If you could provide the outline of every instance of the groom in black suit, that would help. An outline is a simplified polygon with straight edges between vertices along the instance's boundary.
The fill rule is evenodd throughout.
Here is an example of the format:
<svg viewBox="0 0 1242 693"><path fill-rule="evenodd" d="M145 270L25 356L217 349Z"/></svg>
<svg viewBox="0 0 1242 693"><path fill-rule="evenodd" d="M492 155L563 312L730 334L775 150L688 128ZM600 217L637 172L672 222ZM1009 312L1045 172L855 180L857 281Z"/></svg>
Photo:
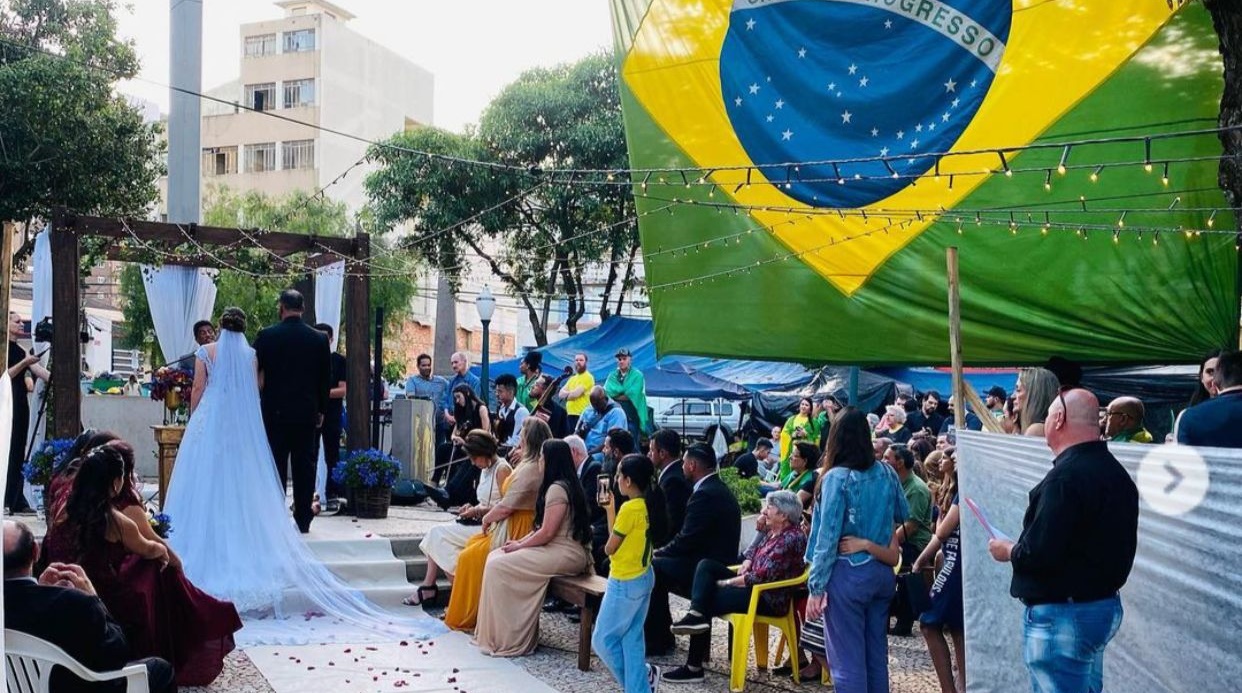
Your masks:
<svg viewBox="0 0 1242 693"><path fill-rule="evenodd" d="M305 301L298 290L285 290L279 297L280 323L260 330L254 343L261 381L261 405L265 428L283 489L287 483L288 469L291 463L293 480L294 518L300 531L307 534L313 516L312 505L317 464L318 433L328 409L330 370L330 352L327 336L301 321Z"/></svg>

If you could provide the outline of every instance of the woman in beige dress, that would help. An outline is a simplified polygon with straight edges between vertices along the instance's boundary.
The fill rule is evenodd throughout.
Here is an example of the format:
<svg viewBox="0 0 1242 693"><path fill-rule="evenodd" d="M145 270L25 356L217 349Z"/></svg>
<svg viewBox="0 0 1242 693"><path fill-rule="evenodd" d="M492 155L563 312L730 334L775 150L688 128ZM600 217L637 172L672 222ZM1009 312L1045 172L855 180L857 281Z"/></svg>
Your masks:
<svg viewBox="0 0 1242 693"><path fill-rule="evenodd" d="M475 642L485 655L501 657L523 656L533 652L538 643L539 618L549 582L553 577L584 574L592 571L590 518L584 494L567 444L558 440L544 442L542 450L544 473L535 515L536 530L521 540L510 540L500 549L491 552L487 558L479 607Z"/></svg>
<svg viewBox="0 0 1242 693"><path fill-rule="evenodd" d="M453 576L453 586L444 619L446 625L456 630L470 631L475 628L486 560L490 551L503 545L507 540L524 538L533 528L536 503L543 475L538 452L545 441L551 438L551 432L546 422L533 416L524 421L520 440L521 460L503 487L503 498L483 518L482 532L474 533L457 557L457 569Z"/></svg>
<svg viewBox="0 0 1242 693"><path fill-rule="evenodd" d="M481 470L476 489L479 504L473 506L467 505L459 509L457 517L469 521L446 523L432 527L419 545L428 560L425 578L414 593L402 600L405 605L416 606L438 597L437 579L441 571L451 576L455 572L458 556L472 536L478 534L482 518L501 500L503 487L513 469L507 461L497 458L498 442L491 433L478 429L466 433L462 446L471 463Z"/></svg>

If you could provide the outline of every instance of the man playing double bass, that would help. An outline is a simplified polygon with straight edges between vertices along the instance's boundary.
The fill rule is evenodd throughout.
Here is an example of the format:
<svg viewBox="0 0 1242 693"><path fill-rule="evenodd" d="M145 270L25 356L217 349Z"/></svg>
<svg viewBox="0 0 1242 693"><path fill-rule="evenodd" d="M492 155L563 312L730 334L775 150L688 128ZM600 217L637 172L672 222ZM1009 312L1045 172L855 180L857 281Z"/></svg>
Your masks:
<svg viewBox="0 0 1242 693"><path fill-rule="evenodd" d="M536 404L532 415L540 418L548 423L554 438L560 439L570 434L568 422L568 415L564 406L558 403L555 396L556 388L552 377L546 374L533 381L530 391L531 399Z"/></svg>
<svg viewBox="0 0 1242 693"><path fill-rule="evenodd" d="M629 430L636 443L649 432L648 411L645 390L645 380L642 372L632 367L632 355L630 349L622 348L616 352L617 368L608 377L604 389L609 398L618 403L625 412Z"/></svg>

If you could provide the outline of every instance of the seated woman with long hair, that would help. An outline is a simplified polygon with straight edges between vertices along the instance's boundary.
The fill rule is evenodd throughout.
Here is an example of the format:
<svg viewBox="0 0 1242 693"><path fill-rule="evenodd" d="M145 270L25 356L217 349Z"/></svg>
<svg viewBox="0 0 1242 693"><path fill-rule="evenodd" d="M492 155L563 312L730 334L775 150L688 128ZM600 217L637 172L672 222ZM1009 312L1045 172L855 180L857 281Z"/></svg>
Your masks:
<svg viewBox="0 0 1242 693"><path fill-rule="evenodd" d="M85 452L120 438L117 434L107 431L97 431L89 429L78 436L60 464L53 468L51 478L46 487L44 498L48 518L55 518L63 507L72 489L73 482Z"/></svg>
<svg viewBox="0 0 1242 693"><path fill-rule="evenodd" d="M585 496L567 443L556 440L544 442L542 452L544 472L535 514L535 531L520 540L510 540L501 549L491 552L486 561L475 641L485 655L502 657L522 656L532 652L538 644L539 617L549 582L553 577L585 574L594 570L591 552L592 531Z"/></svg>
<svg viewBox="0 0 1242 693"><path fill-rule="evenodd" d="M458 510L459 521L432 526L420 544L420 548L428 560L425 577L414 594L402 600L405 605L416 606L437 598L439 591L436 581L441 571L449 575L455 572L458 556L466 546L470 538L480 533L477 524L501 501L503 490L512 470L509 462L498 457L498 442L492 434L481 430L472 430L465 436L462 447L473 465L481 470L476 489L479 504L464 506ZM467 520L465 525L459 520Z"/></svg>
<svg viewBox="0 0 1242 693"><path fill-rule="evenodd" d="M543 478L540 451L545 441L551 439L551 431L547 423L536 417L528 417L523 424L520 442L521 458L514 471L502 487L502 499L482 517L482 530L472 536L457 557L456 572L452 575L453 585L444 621L447 626L459 630L472 630L476 624L485 566L489 552L504 545L508 541L523 538L532 531L540 485Z"/></svg>
<svg viewBox="0 0 1242 693"><path fill-rule="evenodd" d="M126 484L126 463L132 465L132 448L118 439L83 454L69 497L60 513L50 521L45 544L50 561L80 564L94 585L99 596L124 631L133 657L160 657L174 664L178 686L206 686L221 673L224 658L234 647L233 634L243 626L233 605L213 598L194 587L179 568L170 565L170 553L163 543L146 537L135 521L114 506Z"/></svg>

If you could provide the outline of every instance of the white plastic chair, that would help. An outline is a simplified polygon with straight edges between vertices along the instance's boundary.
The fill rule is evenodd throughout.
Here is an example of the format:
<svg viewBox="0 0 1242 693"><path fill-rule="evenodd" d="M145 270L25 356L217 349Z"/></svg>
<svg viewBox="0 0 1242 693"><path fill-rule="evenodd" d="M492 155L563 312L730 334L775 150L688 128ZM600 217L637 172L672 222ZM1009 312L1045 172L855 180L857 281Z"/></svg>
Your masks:
<svg viewBox="0 0 1242 693"><path fill-rule="evenodd" d="M146 666L139 664L131 664L115 672L99 673L87 669L54 644L27 634L6 628L4 634L5 641L6 679L9 693L49 693L51 672L54 666L61 666L85 681L92 682L101 682L126 679L126 693L148 693L149 689Z"/></svg>

